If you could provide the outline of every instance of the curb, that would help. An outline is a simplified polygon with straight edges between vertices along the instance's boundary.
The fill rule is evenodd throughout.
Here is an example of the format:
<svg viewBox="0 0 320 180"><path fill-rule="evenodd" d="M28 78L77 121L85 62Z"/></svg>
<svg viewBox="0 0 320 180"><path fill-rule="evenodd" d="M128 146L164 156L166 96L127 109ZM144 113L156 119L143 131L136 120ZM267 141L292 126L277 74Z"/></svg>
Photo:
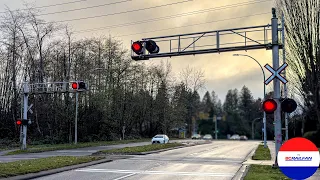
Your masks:
<svg viewBox="0 0 320 180"><path fill-rule="evenodd" d="M31 173L23 175L16 176L4 178L0 178L0 180L4 179L9 180L25 180L37 178L54 174L62 172L71 170L85 167L93 165L95 165L99 164L114 161L110 159L103 159L101 160L93 161L91 162L74 165L64 167L50 170L46 171L42 171L37 173Z"/></svg>
<svg viewBox="0 0 320 180"><path fill-rule="evenodd" d="M146 155L155 153L167 151L171 150L178 149L186 147L189 147L187 146L178 146L176 147L170 148L158 150L145 152L136 153L132 153L129 155Z"/></svg>
<svg viewBox="0 0 320 180"><path fill-rule="evenodd" d="M235 174L232 178L232 180L243 180L246 175L248 171L250 166L242 164L238 171ZM258 146L254 148L253 148L246 156L243 162L242 163L246 161L254 155L256 150L257 150Z"/></svg>
<svg viewBox="0 0 320 180"><path fill-rule="evenodd" d="M190 145L180 146L169 148L163 149L152 151L144 152L128 153L119 154L115 153L114 154L110 153L113 155L146 155L156 153L167 151L177 149L188 147L190 147L198 145L203 145L208 143L204 143L202 144L194 144ZM101 155L100 153L98 154L93 153L92 156Z"/></svg>

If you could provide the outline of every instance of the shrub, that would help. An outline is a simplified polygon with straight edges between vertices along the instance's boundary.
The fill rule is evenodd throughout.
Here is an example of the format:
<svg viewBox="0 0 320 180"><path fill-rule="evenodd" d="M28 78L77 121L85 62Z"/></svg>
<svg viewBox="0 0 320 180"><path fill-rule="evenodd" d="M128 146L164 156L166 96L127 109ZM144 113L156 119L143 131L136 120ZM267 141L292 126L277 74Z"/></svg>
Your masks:
<svg viewBox="0 0 320 180"><path fill-rule="evenodd" d="M318 147L320 147L320 131L308 131L310 132L306 132L303 137L310 140L311 141Z"/></svg>

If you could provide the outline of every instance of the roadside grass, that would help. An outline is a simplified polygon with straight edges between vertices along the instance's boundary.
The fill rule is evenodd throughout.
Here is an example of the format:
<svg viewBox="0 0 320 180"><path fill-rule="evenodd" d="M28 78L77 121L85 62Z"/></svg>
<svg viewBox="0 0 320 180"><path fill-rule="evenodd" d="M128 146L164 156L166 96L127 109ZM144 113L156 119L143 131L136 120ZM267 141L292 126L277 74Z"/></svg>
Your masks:
<svg viewBox="0 0 320 180"><path fill-rule="evenodd" d="M5 155L25 154L26 153L36 153L49 151L62 150L72 149L89 147L100 146L115 145L119 144L123 144L139 142L147 142L151 140L149 139L139 139L135 140L131 140L113 141L108 141L90 142L74 144L58 144L48 145L50 144L44 145L32 145L27 148L29 149L23 150L17 150L6 153Z"/></svg>
<svg viewBox="0 0 320 180"><path fill-rule="evenodd" d="M280 170L279 168L272 168L272 166L266 165L250 165L250 166L249 170L244 179L245 180L256 180L261 179L262 176L263 178L263 180L290 180L290 178L286 177Z"/></svg>
<svg viewBox="0 0 320 180"><path fill-rule="evenodd" d="M129 147L117 149L103 150L96 153L99 154L104 153L107 154L126 154L135 153L146 152L158 150L171 148L179 146L184 146L184 144L178 143L169 143L165 144L153 144L141 146L131 147Z"/></svg>
<svg viewBox="0 0 320 180"><path fill-rule="evenodd" d="M63 167L73 165L104 159L104 157L84 156L77 157L69 156L56 156L58 157L53 157L43 158L28 160L15 161L15 162L0 163L0 177L6 178L9 177L31 173L36 173L42 171L60 168Z"/></svg>
<svg viewBox="0 0 320 180"><path fill-rule="evenodd" d="M263 147L265 146L260 144L256 150L254 155L252 157L253 160L271 160L271 154L269 148L265 148Z"/></svg>

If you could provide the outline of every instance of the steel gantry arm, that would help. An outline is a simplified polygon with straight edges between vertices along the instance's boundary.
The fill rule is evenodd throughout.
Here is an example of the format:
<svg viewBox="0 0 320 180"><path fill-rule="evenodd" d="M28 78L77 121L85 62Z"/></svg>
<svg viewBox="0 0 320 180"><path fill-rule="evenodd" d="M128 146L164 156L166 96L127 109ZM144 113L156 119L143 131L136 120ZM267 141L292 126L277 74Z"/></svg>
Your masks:
<svg viewBox="0 0 320 180"><path fill-rule="evenodd" d="M268 39L268 34L270 34L269 37L271 37L271 27L268 23L267 25L255 26L238 28L218 30L183 34L172 35L155 37L147 38L143 38L142 41L146 41L151 40L157 43L157 44L161 43L160 48L160 52L151 54L150 53L146 53L139 55L135 54L132 50L131 56L133 60L147 60L151 58L171 57L176 56L191 55L211 53L216 53L232 51L248 50L261 49L271 49L272 46L271 39L272 38ZM240 36L244 38L237 42L223 41L221 37L227 39L234 39L234 35ZM214 43L211 43L207 45L201 45L201 42L208 39L212 41L212 37L214 39ZM248 35L250 34L252 38L252 33L255 33L257 40L252 39ZM182 44L188 44L184 47L182 47ZM281 44L279 48L282 48Z"/></svg>

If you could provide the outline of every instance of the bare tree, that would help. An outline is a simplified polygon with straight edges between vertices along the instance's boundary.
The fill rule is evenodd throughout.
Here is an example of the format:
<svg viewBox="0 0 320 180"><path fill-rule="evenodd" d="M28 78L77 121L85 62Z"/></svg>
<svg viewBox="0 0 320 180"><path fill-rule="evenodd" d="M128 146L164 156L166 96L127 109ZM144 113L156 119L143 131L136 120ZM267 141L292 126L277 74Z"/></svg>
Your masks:
<svg viewBox="0 0 320 180"><path fill-rule="evenodd" d="M287 60L289 64L290 77L296 91L303 98L305 106L311 111L308 112L315 112L314 115L308 114L315 117L318 121L319 126L318 128L320 131L320 82L320 27L319 18L320 4L319 0L301 0L297 1L287 0L278 0L277 5L280 13L283 12L285 17L286 43Z"/></svg>
<svg viewBox="0 0 320 180"><path fill-rule="evenodd" d="M188 66L187 68L183 69L179 76L180 76L181 81L189 88L190 88L194 91L198 91L200 89L204 87L205 81L204 76L204 72L201 70L196 70L195 68L191 68Z"/></svg>

